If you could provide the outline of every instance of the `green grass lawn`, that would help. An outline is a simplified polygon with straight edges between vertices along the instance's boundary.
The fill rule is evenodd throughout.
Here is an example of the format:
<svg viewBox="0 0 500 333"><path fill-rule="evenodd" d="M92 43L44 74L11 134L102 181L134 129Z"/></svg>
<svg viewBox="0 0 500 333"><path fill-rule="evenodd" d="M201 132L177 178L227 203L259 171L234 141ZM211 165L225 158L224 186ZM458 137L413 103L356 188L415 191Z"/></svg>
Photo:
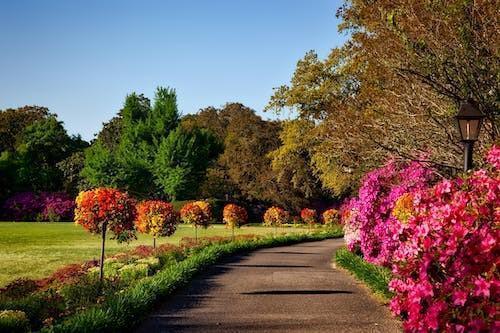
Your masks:
<svg viewBox="0 0 500 333"><path fill-rule="evenodd" d="M73 223L7 222L0 222L0 287L19 277L40 278L47 276L58 268L67 264L98 258L100 251L100 240L99 236L89 234L81 227ZM138 239L128 244L120 244L112 240L107 241L105 254L109 255L127 250L141 244L152 245L152 236L138 234ZM178 244L182 236L194 237L194 229L187 225L180 225L174 235L170 237L157 239L157 244L169 243ZM227 229L222 225L214 225L206 229L198 229L198 237L211 236L231 236L231 230ZM273 228L269 228L257 226L246 226L236 230L236 234L256 234L261 235L275 232ZM308 229L288 227L286 232L300 232Z"/></svg>

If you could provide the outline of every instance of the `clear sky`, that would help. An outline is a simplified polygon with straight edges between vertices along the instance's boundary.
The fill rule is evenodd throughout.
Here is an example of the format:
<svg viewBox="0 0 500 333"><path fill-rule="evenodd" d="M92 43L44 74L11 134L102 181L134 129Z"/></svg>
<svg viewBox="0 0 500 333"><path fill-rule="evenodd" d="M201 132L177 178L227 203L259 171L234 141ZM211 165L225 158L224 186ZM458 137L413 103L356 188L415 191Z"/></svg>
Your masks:
<svg viewBox="0 0 500 333"><path fill-rule="evenodd" d="M254 109L260 114L272 93L272 88L289 82L297 61L309 50L315 50L322 56L327 55L330 49L343 43L347 37L338 33L335 14L342 0L196 0L87 0L83 1L49 0L0 0L0 109L36 104L47 107L59 116L71 134L80 134L86 139L91 139L100 129L103 122L112 118L121 107L126 94L136 91L152 98L156 86L169 86L176 89L181 113L192 113L207 106L220 106L228 102L240 102Z"/></svg>

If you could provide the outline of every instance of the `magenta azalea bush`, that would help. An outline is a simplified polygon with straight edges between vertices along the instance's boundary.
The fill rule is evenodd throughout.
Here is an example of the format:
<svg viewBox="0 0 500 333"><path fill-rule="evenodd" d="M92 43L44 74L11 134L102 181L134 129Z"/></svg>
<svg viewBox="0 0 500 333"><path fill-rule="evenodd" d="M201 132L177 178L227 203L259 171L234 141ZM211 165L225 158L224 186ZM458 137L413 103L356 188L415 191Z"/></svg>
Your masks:
<svg viewBox="0 0 500 333"><path fill-rule="evenodd" d="M495 319L498 315L496 306L500 301L500 279L498 268L500 261L500 174L499 170L500 148L494 147L487 156L491 166L489 170L484 169L476 171L467 177L450 180L444 180L428 190L415 191L408 196L411 200L411 205L407 205L409 219L401 221L393 237L401 240L394 253L392 266L394 278L390 283L390 288L396 293L391 303L391 308L394 313L402 316L406 330L413 332L432 331L465 332L500 331L500 323L495 323Z"/></svg>
<svg viewBox="0 0 500 333"><path fill-rule="evenodd" d="M4 219L16 221L71 221L73 218L73 214L75 206L74 200L65 193L59 192L45 192L38 194L31 192L22 192L14 195L6 200L2 207Z"/></svg>
<svg viewBox="0 0 500 333"><path fill-rule="evenodd" d="M399 222L391 213L397 200L404 193L425 188L434 180L432 170L417 162L405 163L391 160L384 166L370 172L364 176L358 196L348 201L341 209L342 220L347 244L350 250L360 250L366 260L372 263L386 266L390 264L392 254L397 246L398 239L394 237L394 231L398 229Z"/></svg>
<svg viewBox="0 0 500 333"><path fill-rule="evenodd" d="M488 167L453 180L442 180L433 186L428 185L432 180L431 171L411 163L398 168L393 162L365 176L359 195L343 205L341 212L349 247L353 251L360 251L366 260L390 267L394 273L389 288L395 293L390 306L392 311L403 319L405 332L500 332L497 307L500 302L500 276L497 268L500 263L500 147L494 146L487 156Z"/></svg>

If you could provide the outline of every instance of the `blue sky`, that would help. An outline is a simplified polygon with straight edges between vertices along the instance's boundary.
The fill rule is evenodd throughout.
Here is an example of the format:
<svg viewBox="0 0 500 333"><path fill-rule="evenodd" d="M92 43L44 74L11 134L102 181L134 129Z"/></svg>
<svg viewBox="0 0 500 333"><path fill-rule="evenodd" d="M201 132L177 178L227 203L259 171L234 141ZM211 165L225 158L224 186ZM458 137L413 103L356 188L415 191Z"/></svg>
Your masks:
<svg viewBox="0 0 500 333"><path fill-rule="evenodd" d="M342 0L322 0L149 0L145 1L107 0L66 1L62 0L29 1L21 0L12 1L0 0L0 109L34 104L49 107L64 123L69 132L90 139L99 131L103 122L112 118L121 107L126 94L134 91L152 97L158 85L176 88L181 113L193 113L206 106L220 106L228 102L240 102L254 109L267 118L272 116L261 112L272 94L272 88L289 82L297 61L309 50L315 50L322 56L326 56L331 48L340 45L346 40L346 36L338 33L335 13Z"/></svg>

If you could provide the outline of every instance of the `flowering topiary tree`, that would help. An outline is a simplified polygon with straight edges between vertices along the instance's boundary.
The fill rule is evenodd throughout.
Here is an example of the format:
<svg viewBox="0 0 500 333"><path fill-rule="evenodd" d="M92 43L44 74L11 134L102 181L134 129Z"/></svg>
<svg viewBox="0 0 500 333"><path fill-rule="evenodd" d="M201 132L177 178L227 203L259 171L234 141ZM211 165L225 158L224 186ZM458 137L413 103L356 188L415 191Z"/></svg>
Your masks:
<svg viewBox="0 0 500 333"><path fill-rule="evenodd" d="M193 225L195 229L195 238L197 241L197 231L199 227L208 228L211 218L211 208L209 203L204 201L196 201L185 204L180 211L180 217L183 222L189 224Z"/></svg>
<svg viewBox="0 0 500 333"><path fill-rule="evenodd" d="M316 210L315 209L305 208L301 210L300 215L302 220L311 227L312 226L318 223L318 215Z"/></svg>
<svg viewBox="0 0 500 333"><path fill-rule="evenodd" d="M103 271L106 234L107 230L111 231L118 242L128 241L135 238L134 227L134 222L136 213L135 202L127 194L111 188L97 188L97 189L81 192L76 199L75 223L82 226L91 233L102 235L102 240L100 266L100 279L103 280Z"/></svg>
<svg viewBox="0 0 500 333"><path fill-rule="evenodd" d="M331 208L323 212L322 217L323 223L326 225L333 225L338 223L339 222L339 218L338 211L335 209Z"/></svg>
<svg viewBox="0 0 500 333"><path fill-rule="evenodd" d="M290 216L289 212L279 207L273 206L266 210L266 211L264 215L264 225L269 226L273 226L275 229L275 233L277 227L282 225L288 222L290 218Z"/></svg>
<svg viewBox="0 0 500 333"><path fill-rule="evenodd" d="M137 216L135 222L136 227L139 232L152 235L153 237L153 248L156 248L156 237L165 237L174 234L177 225L179 221L179 217L171 204L163 201L155 200L150 200L148 201L143 201L137 205Z"/></svg>
<svg viewBox="0 0 500 333"><path fill-rule="evenodd" d="M397 202L393 213L401 223L393 236L401 242L394 252L392 269L394 277L389 286L396 294L391 302L391 308L394 313L403 317L405 330L411 332L492 332L498 329L495 319L498 310L496 306L500 301L500 274L498 270L500 247L500 210L500 147L493 147L487 158L491 168L476 171L466 177L442 181L431 189L414 191L401 197Z"/></svg>
<svg viewBox="0 0 500 333"><path fill-rule="evenodd" d="M235 227L239 227L247 222L248 216L246 209L242 207L235 204L229 204L224 207L223 212L223 221L227 224L225 225L232 229L232 236L234 240L234 231Z"/></svg>

